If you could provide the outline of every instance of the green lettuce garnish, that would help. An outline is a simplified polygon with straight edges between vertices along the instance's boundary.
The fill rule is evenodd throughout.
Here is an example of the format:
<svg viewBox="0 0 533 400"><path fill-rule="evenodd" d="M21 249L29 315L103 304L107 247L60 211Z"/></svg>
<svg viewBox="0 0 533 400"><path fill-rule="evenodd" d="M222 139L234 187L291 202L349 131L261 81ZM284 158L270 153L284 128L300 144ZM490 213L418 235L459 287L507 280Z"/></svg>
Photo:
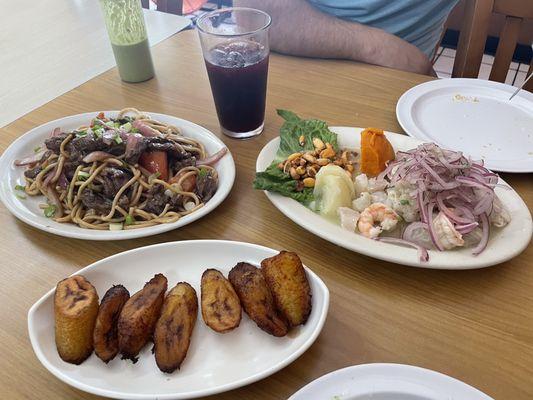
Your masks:
<svg viewBox="0 0 533 400"><path fill-rule="evenodd" d="M325 143L330 143L336 152L338 150L337 137L335 133L330 131L327 125L324 121L313 119L306 120L302 119L292 112L285 110L277 110L277 112L285 121L280 130L280 146L276 154L276 158L273 162L265 171L257 173L253 183L253 188L261 190L266 190L276 192L304 204L308 204L314 200L313 192L313 188L298 188L298 182L292 179L289 174L284 172L278 168L278 164L286 159L290 155L297 152L304 152L310 150L314 150L313 139L317 138L321 140ZM300 136L304 137L303 145L300 144Z"/></svg>

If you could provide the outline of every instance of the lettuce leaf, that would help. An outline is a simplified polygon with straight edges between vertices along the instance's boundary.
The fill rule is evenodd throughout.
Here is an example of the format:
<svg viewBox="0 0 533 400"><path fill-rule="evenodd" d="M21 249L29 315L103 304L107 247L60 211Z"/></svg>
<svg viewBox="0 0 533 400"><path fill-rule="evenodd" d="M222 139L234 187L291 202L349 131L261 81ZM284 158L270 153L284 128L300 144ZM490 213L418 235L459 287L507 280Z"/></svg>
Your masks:
<svg viewBox="0 0 533 400"><path fill-rule="evenodd" d="M277 167L278 163L284 161L290 155L296 152L301 152L314 149L312 141L315 138L319 138L325 143L330 143L335 150L338 151L337 135L330 131L326 123L315 119L303 120L294 113L290 111L277 109L277 112L285 121L280 130L280 146L276 154L276 158L270 166L263 172L258 172L253 183L255 189L277 192L285 196L307 205L314 200L313 192L313 188L305 188L301 191L297 191L297 182L291 178L289 174L284 172ZM304 135L304 146L300 145L299 138Z"/></svg>
<svg viewBox="0 0 533 400"><path fill-rule="evenodd" d="M294 113L290 111L277 109L277 112L285 121L280 130L280 146L276 155L276 161L280 162L284 160L291 154L302 151L315 150L312 141L315 138L319 138L325 143L330 143L336 152L338 150L337 137L335 133L330 131L327 125L324 121L314 119L304 120L300 118ZM304 136L304 145L301 146L299 140L302 135Z"/></svg>
<svg viewBox="0 0 533 400"><path fill-rule="evenodd" d="M312 188L305 188L301 191L296 191L297 182L291 178L289 174L285 173L277 167L277 163L273 163L263 172L257 172L252 186L256 189L271 191L279 193L284 196L289 197L301 203L307 204L314 200Z"/></svg>

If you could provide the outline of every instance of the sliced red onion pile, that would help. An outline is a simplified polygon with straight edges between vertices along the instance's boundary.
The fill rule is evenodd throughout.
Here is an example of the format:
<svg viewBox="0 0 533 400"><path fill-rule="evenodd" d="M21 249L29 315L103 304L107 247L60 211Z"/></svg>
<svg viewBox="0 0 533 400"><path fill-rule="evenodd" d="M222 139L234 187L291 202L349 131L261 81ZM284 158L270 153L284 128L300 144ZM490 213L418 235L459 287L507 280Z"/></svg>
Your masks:
<svg viewBox="0 0 533 400"><path fill-rule="evenodd" d="M403 244L409 243L417 248L422 247L414 236L415 230L426 229L434 246L440 251L444 250L433 223L433 217L442 212L452 224L455 230L462 235L468 234L479 227L482 231L481 239L471 253L478 255L486 248L490 231L490 223L489 218L495 197L494 189L498 181L498 176L484 167L482 162L476 162L464 156L461 152L442 149L435 144L425 143L410 151L397 151L396 160L390 163L377 179L387 179L391 188L401 181L411 184L415 189L411 194L416 199L421 221L409 224L404 231L402 238ZM421 261L427 260L426 254L421 251Z"/></svg>

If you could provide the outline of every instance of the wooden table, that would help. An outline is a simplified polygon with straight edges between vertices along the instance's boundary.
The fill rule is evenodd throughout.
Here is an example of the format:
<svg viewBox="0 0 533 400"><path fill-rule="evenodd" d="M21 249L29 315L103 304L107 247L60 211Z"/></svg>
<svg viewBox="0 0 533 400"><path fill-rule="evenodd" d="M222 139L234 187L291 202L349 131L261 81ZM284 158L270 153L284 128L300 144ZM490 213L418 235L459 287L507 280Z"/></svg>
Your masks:
<svg viewBox="0 0 533 400"><path fill-rule="evenodd" d="M533 398L533 250L531 246L514 260L492 268L470 271L437 271L405 267L376 260L342 249L307 232L283 216L260 191L251 188L256 157L261 148L278 133L281 121L275 114L276 107L293 110L302 116L322 118L332 125L359 126L376 126L392 131L401 131L394 114L398 97L407 89L431 78L371 66L339 61L309 60L274 55L271 60L265 133L260 137L245 141L232 140L220 135L233 153L237 166L236 184L227 200L210 215L184 228L149 238L112 242L91 242L61 238L38 231L15 219L4 207L0 207L0 223L2 227L0 278L3 284L0 293L0 386L3 399L91 399L95 397L72 388L56 379L42 367L33 353L27 334L26 314L31 305L62 278L97 260L125 250L156 243L187 239L228 239L293 250L325 281L331 292L330 310L324 329L315 344L296 361L283 370L255 384L212 398L221 399L283 399L314 379L333 370L360 363L387 362L412 364L449 374L478 388L496 399L528 400ZM5 149L14 139L33 127L59 117L91 110L119 109L126 106L175 115L198 123L215 132L219 129L208 82L195 32L183 32L159 44L154 50L157 78L142 84L123 84L115 69L105 73L23 117L1 131L0 148ZM531 175L504 175L531 208L533 204L533 187Z"/></svg>

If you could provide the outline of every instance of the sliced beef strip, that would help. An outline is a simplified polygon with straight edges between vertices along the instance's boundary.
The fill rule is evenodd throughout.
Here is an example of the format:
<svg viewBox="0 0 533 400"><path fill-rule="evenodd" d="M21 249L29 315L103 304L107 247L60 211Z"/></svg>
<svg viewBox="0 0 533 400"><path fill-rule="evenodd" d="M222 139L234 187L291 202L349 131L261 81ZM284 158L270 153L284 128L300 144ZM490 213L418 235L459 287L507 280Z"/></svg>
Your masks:
<svg viewBox="0 0 533 400"><path fill-rule="evenodd" d="M172 158L169 163L171 167L174 174L178 173L181 169L190 166L195 166L196 164L196 157L189 153L187 153L182 157Z"/></svg>
<svg viewBox="0 0 533 400"><path fill-rule="evenodd" d="M102 183L104 196L110 198L114 198L117 193L124 184L131 179L133 175L130 171L118 168L112 167L106 167L101 173L100 175Z"/></svg>
<svg viewBox="0 0 533 400"><path fill-rule="evenodd" d="M60 134L56 136L50 137L45 140L45 144L46 148L52 151L56 154L59 154L60 150L60 146L61 144L69 134L65 132Z"/></svg>
<svg viewBox="0 0 533 400"><path fill-rule="evenodd" d="M166 205L169 201L170 197L165 194L165 188L160 185L154 185L148 192L146 196L147 200L146 206L144 207L144 211L158 215L162 213Z"/></svg>
<svg viewBox="0 0 533 400"><path fill-rule="evenodd" d="M96 191L89 189L85 189L80 196L82 202L87 209L93 209L97 213L102 215L110 212L112 205L113 199L107 197L102 193L97 193ZM118 205L126 210L129 206L129 201L128 196L124 195L119 198Z"/></svg>
<svg viewBox="0 0 533 400"><path fill-rule="evenodd" d="M196 186L196 193L200 198L204 202L206 202L212 198L217 189L217 182L211 174L207 174L203 176L198 176Z"/></svg>
<svg viewBox="0 0 533 400"><path fill-rule="evenodd" d="M40 166L36 166L36 167L29 169L24 172L25 177L32 179L35 179L38 174L42 171L42 168Z"/></svg>
<svg viewBox="0 0 533 400"><path fill-rule="evenodd" d="M126 146L124 142L120 143L113 142L110 144L106 144L103 139L90 134L83 137L76 137L69 142L67 146L67 150L70 154L71 160L80 160L88 154L94 151L103 151L117 156L124 153Z"/></svg>

